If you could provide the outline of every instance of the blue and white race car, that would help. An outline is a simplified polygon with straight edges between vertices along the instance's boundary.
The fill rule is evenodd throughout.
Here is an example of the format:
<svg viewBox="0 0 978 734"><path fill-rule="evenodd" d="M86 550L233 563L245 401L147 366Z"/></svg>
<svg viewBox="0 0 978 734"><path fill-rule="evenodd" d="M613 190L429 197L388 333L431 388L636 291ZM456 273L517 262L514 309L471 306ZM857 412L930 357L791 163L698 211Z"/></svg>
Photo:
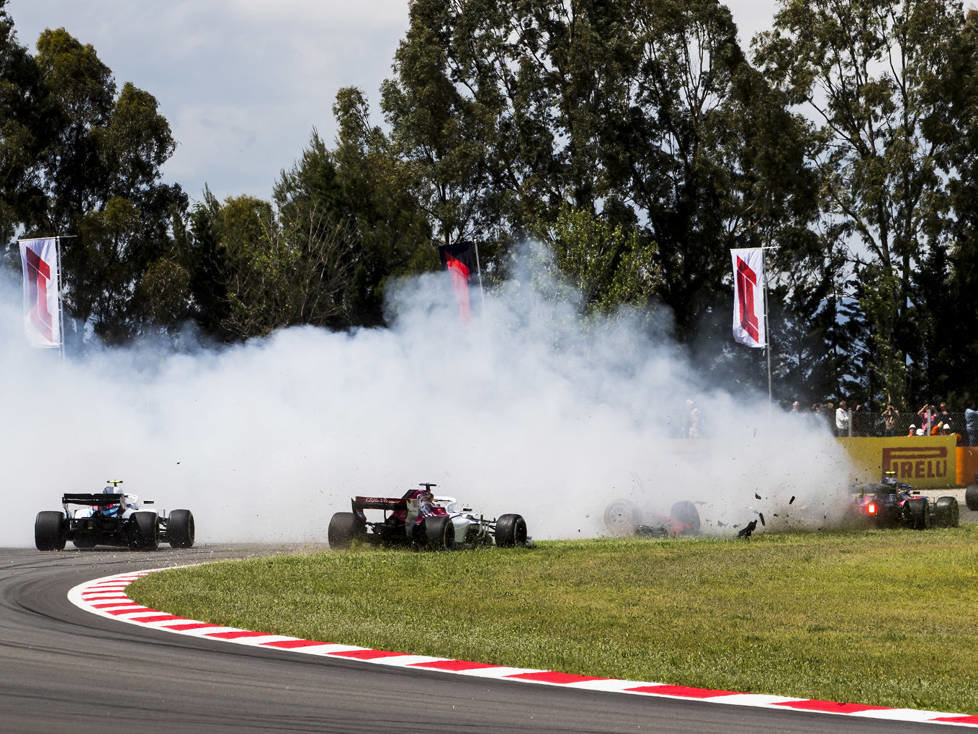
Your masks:
<svg viewBox="0 0 978 734"><path fill-rule="evenodd" d="M63 550L68 539L79 549L92 548L97 545L126 547L137 550L155 550L162 540L176 548L192 547L195 537L194 517L189 509L179 509L169 512L143 509L143 505L153 505L153 500L141 501L137 495L123 492L119 487L121 480L110 480L101 493L65 493L62 498L63 511L40 511L35 518L35 544L38 550Z"/></svg>

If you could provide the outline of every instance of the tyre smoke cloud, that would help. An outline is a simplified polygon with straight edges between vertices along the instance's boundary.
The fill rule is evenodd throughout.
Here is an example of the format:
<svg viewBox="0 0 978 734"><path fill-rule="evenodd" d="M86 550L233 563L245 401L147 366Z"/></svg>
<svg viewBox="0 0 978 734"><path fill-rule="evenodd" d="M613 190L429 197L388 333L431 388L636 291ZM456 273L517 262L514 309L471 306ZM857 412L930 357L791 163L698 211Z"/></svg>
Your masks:
<svg viewBox="0 0 978 734"><path fill-rule="evenodd" d="M19 282L0 287L2 399L6 417L2 446L7 521L0 532L1 546L32 546L35 512L59 507L62 492L98 492L108 479L123 479L125 490L156 501L157 509L189 508L195 513L198 542L324 542L332 513L348 510L351 495L397 496L425 481L486 515L522 513L534 539L606 536L603 513L611 501L624 498L642 509L666 513L676 500L696 501L706 532L729 535L764 513L758 531L824 527L838 519L850 476L848 459L824 426L768 406L766 394L734 394L704 383L663 333L651 327L662 315L624 311L609 317L582 319L567 285L555 278L553 264L541 247L527 245L513 262L509 279L483 297L473 289L476 318L463 325L446 274L432 273L399 282L388 298L390 328L339 333L311 327L290 328L237 346L177 350L148 340L127 348L104 348L64 359L23 346ZM681 438L690 406L692 400L703 417L704 439Z"/></svg>

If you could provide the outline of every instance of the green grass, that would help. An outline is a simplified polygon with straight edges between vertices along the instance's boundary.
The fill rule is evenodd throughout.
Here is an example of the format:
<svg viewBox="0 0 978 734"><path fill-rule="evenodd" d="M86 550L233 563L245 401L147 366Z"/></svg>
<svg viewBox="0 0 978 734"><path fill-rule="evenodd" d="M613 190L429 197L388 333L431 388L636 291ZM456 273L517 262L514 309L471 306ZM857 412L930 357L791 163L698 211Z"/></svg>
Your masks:
<svg viewBox="0 0 978 734"><path fill-rule="evenodd" d="M250 629L366 647L624 679L670 683L700 687L978 714L978 689L973 685L978 631L978 525L922 532L904 530L851 533L760 535L748 541L711 539L559 541L539 543L536 548L437 553L368 549L217 563L149 575L129 587L134 599L149 606L186 617Z"/></svg>

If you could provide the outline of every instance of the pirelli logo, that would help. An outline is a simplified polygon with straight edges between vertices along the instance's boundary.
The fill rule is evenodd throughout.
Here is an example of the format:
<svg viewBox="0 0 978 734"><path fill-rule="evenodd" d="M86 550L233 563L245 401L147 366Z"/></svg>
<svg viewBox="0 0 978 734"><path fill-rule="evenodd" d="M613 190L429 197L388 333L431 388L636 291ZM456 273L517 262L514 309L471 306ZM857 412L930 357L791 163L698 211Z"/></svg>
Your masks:
<svg viewBox="0 0 978 734"><path fill-rule="evenodd" d="M882 449L882 472L892 471L896 472L896 478L906 480L948 477L948 448L943 446L936 447L891 447Z"/></svg>

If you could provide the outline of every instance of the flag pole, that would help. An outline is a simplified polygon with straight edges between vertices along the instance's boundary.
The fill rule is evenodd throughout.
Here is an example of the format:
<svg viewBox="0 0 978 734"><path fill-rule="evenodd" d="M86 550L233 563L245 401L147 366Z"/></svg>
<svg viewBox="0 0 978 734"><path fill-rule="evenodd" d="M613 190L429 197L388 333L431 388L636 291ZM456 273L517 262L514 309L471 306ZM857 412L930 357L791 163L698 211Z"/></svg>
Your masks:
<svg viewBox="0 0 978 734"><path fill-rule="evenodd" d="M474 247L476 259L477 272L480 290L480 299L483 312L485 308L485 302L483 284L481 276L481 268L479 254L478 243L474 241Z"/></svg>
<svg viewBox="0 0 978 734"><path fill-rule="evenodd" d="M771 336L769 328L768 284L768 272L765 257L765 250L777 249L776 246L761 246L762 267L764 275L764 288L763 292L764 298L765 341L765 348L767 360L767 369L769 400L769 411L773 406L772 376L771 359Z"/></svg>
<svg viewBox="0 0 978 734"><path fill-rule="evenodd" d="M60 343L59 344L60 356L63 362L66 356L65 347L65 339L62 296L62 276L61 272L63 267L61 243L62 238L59 234L56 238L56 249L58 261L57 276L58 310Z"/></svg>

